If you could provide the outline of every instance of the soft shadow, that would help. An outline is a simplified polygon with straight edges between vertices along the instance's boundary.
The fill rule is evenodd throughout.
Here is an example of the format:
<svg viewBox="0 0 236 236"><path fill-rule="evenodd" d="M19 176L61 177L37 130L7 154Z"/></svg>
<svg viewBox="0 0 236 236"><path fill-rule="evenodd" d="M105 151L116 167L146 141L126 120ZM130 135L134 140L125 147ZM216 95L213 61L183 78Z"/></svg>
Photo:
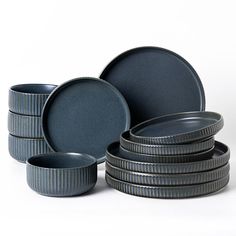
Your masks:
<svg viewBox="0 0 236 236"><path fill-rule="evenodd" d="M98 165L98 171L104 171L105 169L105 163L102 163Z"/></svg>
<svg viewBox="0 0 236 236"><path fill-rule="evenodd" d="M93 189L81 195L82 196L80 197L89 195L91 194L95 194L106 191L110 191L111 190L107 184L105 180L105 177L103 176L98 176L96 185L95 186Z"/></svg>

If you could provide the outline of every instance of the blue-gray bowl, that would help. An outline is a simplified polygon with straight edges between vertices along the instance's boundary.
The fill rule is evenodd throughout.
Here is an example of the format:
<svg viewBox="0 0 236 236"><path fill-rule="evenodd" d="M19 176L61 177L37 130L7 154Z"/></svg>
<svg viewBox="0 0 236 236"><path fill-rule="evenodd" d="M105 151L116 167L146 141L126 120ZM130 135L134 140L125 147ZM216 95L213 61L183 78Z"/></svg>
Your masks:
<svg viewBox="0 0 236 236"><path fill-rule="evenodd" d="M33 156L27 160L27 182L30 188L38 193L42 195L56 197L60 197L73 196L80 195L90 190L95 186L97 179L97 160L93 157L89 155L85 154L71 153L63 153L55 152L55 153Z"/></svg>
<svg viewBox="0 0 236 236"><path fill-rule="evenodd" d="M39 116L41 115L42 109L46 100L50 94L56 87L56 85L46 84L18 84L20 85L15 85L10 88L9 91L9 110L15 113L27 115Z"/></svg>

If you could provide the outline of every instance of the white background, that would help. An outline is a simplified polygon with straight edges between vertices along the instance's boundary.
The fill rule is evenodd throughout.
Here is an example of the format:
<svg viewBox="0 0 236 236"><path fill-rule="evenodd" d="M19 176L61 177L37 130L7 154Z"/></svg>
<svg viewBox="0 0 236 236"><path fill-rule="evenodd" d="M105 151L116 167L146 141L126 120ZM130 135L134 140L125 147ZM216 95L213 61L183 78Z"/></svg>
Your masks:
<svg viewBox="0 0 236 236"><path fill-rule="evenodd" d="M234 155L236 148L235 142L236 92L236 33L235 29L236 19L236 6L233 1L189 1L147 1L121 1L90 0L82 1L24 1L0 0L0 101L1 105L0 124L1 151L0 160L0 223L0 235L73 235L77 234L116 235L224 235L230 236L236 234L236 163ZM194 199L180 200L166 200L139 198L121 193L108 187L104 179L104 168L100 166L98 182L93 192L83 196L71 198L50 198L41 196L30 190L26 183L25 172L25 165L17 163L9 156L7 148L7 131L8 89L12 84L27 83L52 83L59 84L67 80L81 76L91 76L98 77L102 70L109 61L120 53L132 47L150 45L164 47L174 51L181 55L191 63L201 78L206 92L207 110L221 112L225 119L225 128L217 135L217 139L229 145L231 149L231 180L229 185L224 191L214 195Z"/></svg>

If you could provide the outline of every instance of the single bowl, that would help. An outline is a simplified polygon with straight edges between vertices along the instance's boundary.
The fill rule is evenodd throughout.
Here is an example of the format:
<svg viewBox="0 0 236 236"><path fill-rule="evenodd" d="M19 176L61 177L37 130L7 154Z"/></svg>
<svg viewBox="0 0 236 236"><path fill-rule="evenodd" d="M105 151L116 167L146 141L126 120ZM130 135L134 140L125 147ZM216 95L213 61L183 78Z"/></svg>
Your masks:
<svg viewBox="0 0 236 236"><path fill-rule="evenodd" d="M43 138L42 130L41 125L41 117L39 116L35 116L23 115L11 112L10 110L8 113L8 129L9 133L15 136L27 138Z"/></svg>
<svg viewBox="0 0 236 236"><path fill-rule="evenodd" d="M56 85L46 84L18 84L20 85L15 85L10 88L9 91L9 110L15 113L27 115L40 116L41 114L42 109L46 100L52 91L57 87Z"/></svg>
<svg viewBox="0 0 236 236"><path fill-rule="evenodd" d="M80 195L88 191L94 187L96 183L97 179L97 160L93 157L89 155L85 154L71 153L63 153L55 152L55 153L33 156L27 160L27 182L30 188L40 194L47 196L58 197L62 197Z"/></svg>

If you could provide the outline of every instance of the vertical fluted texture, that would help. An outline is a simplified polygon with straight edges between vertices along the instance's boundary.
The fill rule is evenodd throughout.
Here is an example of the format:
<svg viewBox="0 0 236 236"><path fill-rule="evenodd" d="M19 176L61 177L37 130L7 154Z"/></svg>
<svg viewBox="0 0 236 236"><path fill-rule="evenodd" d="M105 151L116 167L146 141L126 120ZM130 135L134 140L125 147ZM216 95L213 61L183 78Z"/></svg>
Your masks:
<svg viewBox="0 0 236 236"><path fill-rule="evenodd" d="M51 151L50 150L46 143L44 139L31 139L21 138L10 135L8 137L8 142L9 152L12 157L17 160L25 163L28 158L35 155L48 153Z"/></svg>
<svg viewBox="0 0 236 236"><path fill-rule="evenodd" d="M97 179L97 165L96 163L88 167L76 168L57 168L59 169L49 168L38 167L27 163L27 182L30 187L35 191L43 195L50 196L70 196L79 195L93 188L96 183Z"/></svg>
<svg viewBox="0 0 236 236"><path fill-rule="evenodd" d="M8 116L8 127L9 133L15 136L21 137L32 138L43 138L43 136L41 126L41 117L35 116L22 115L14 113L9 111Z"/></svg>
<svg viewBox="0 0 236 236"><path fill-rule="evenodd" d="M196 142L188 144L176 145L152 145L137 143L130 141L128 136L129 134L127 130L126 132L121 135L120 140L120 145L127 150L131 151L132 152L151 155L177 155L193 153L201 152L202 151L207 150L213 147L215 142L214 138L209 138L211 139L204 140L201 142Z"/></svg>
<svg viewBox="0 0 236 236"><path fill-rule="evenodd" d="M41 116L42 109L44 105L47 98L48 98L49 94L34 94L22 93L14 91L10 89L9 92L9 110L13 112L21 114L37 116Z"/></svg>
<svg viewBox="0 0 236 236"><path fill-rule="evenodd" d="M220 190L228 184L229 180L229 175L226 176L218 180L202 184L182 186L172 186L168 187L164 186L163 187L159 186L149 186L133 184L123 181L118 180L112 177L107 173L106 174L106 181L108 185L122 192L133 195L145 197L156 198L184 198L195 197L209 194Z"/></svg>
<svg viewBox="0 0 236 236"><path fill-rule="evenodd" d="M188 173L199 172L208 170L208 171L219 167L225 165L229 161L230 157L230 151L228 147L222 143L216 141L215 151L221 151L220 155L213 158L210 157L206 160L199 160L194 162L190 162L184 163L183 162L177 163L159 163L147 161L145 162L138 161L139 157L138 155L136 161L135 161L120 157L120 153L117 153L116 150L118 144L112 146L107 149L106 156L106 160L114 166L122 169L137 172L150 173L159 174Z"/></svg>
<svg viewBox="0 0 236 236"><path fill-rule="evenodd" d="M109 175L115 178L126 182L145 185L154 186L174 186L198 184L204 183L216 180L222 178L228 174L230 169L229 164L227 164L214 170L194 173L184 174L150 174L139 172L133 172L121 169L111 165L109 162L106 162L106 170Z"/></svg>

